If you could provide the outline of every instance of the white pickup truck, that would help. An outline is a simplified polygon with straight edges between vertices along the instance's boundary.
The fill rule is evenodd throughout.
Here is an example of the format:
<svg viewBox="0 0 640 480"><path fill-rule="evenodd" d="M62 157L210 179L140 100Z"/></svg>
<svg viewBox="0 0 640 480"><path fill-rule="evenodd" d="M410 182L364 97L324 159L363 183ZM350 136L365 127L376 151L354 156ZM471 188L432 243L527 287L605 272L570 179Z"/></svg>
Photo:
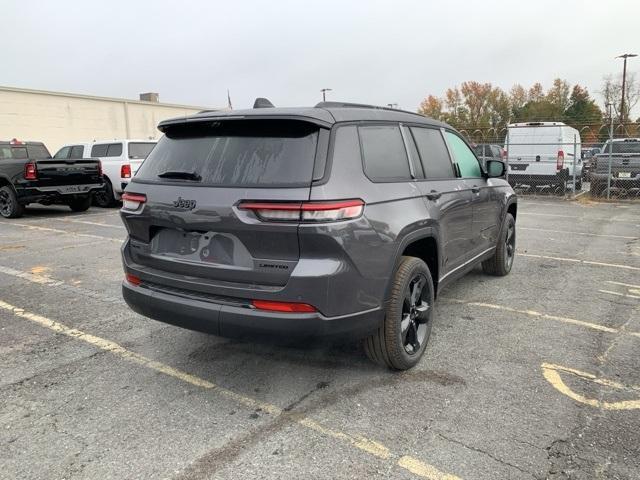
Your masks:
<svg viewBox="0 0 640 480"><path fill-rule="evenodd" d="M64 146L54 155L54 159L77 158L96 158L101 160L105 184L104 190L94 195L94 202L100 207L110 207L115 205L120 198L124 189L141 164L155 146L156 142L148 140L112 140L70 144Z"/></svg>

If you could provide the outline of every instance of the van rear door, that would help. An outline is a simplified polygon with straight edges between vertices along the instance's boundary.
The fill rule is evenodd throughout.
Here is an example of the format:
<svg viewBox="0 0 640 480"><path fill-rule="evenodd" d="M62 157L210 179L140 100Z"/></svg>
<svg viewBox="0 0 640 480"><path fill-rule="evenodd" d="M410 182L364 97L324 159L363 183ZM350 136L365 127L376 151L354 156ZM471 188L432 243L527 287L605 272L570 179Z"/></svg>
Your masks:
<svg viewBox="0 0 640 480"><path fill-rule="evenodd" d="M126 189L122 216L131 237L125 252L136 264L148 267L151 272L162 272L187 276L196 283L209 282L242 288L273 288L285 285L299 258L298 231L299 220L294 210L287 211L284 205L293 206L309 199L320 126L308 122L296 120L282 120L234 119L236 120L192 122L170 126ZM271 215L268 209L242 208L248 202L283 206L274 219L260 218ZM129 195L138 195L138 203L126 200Z"/></svg>

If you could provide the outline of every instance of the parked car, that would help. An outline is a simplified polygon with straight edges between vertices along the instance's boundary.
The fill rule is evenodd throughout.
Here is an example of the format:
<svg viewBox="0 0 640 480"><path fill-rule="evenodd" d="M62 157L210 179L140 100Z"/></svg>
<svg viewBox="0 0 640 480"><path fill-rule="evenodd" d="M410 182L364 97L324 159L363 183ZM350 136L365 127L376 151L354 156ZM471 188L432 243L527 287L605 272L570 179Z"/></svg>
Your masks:
<svg viewBox="0 0 640 480"><path fill-rule="evenodd" d="M551 185L563 191L567 186L567 182L573 180L574 160L576 173L576 190L582 190L582 176L581 141L579 131L561 122L528 122L508 124L508 143L505 147L509 169L509 182L513 185L520 184L534 186Z"/></svg>
<svg viewBox="0 0 640 480"><path fill-rule="evenodd" d="M636 194L640 194L640 138L620 138L607 141L602 148L602 153L595 155L592 160L591 177L591 192L598 194L606 192L609 175L609 159L611 158L610 182L611 187Z"/></svg>
<svg viewBox="0 0 640 480"><path fill-rule="evenodd" d="M488 160L486 171L460 134L448 125L414 113L370 106L325 102L310 108L260 108L229 112L209 112L161 122L158 128L165 134L125 190L121 214L129 235L122 250L125 279L122 288L124 299L135 312L161 321L222 336L273 335L285 338L322 336L364 339L365 352L374 361L400 371L415 366L424 352L432 328L436 295L447 285L480 264L489 275L507 275L511 269L515 253L516 195L503 177L506 168L501 161Z"/></svg>
<svg viewBox="0 0 640 480"><path fill-rule="evenodd" d="M588 181L590 176L591 164L592 159L596 154L600 153L600 148L596 147L589 147L587 148L582 148L581 157L583 165L582 172L582 177L583 181Z"/></svg>
<svg viewBox="0 0 640 480"><path fill-rule="evenodd" d="M156 141L142 140L115 140L86 143L76 143L63 146L53 157L57 159L75 158L97 158L101 160L105 179L105 187L103 191L96 194L94 200L97 205L103 207L115 206L119 200L124 189L141 164L155 145Z"/></svg>
<svg viewBox="0 0 640 480"><path fill-rule="evenodd" d="M504 149L500 145L492 144L473 144L473 149L479 159L483 162L489 159L496 160L502 160L504 155Z"/></svg>
<svg viewBox="0 0 640 480"><path fill-rule="evenodd" d="M85 211L91 206L92 194L104 188L100 161L96 159L68 158L63 160L51 158L50 153L42 142L22 142L14 139L10 141L0 141L0 216L7 218L16 218L23 215L25 207L31 203L68 205L73 211Z"/></svg>

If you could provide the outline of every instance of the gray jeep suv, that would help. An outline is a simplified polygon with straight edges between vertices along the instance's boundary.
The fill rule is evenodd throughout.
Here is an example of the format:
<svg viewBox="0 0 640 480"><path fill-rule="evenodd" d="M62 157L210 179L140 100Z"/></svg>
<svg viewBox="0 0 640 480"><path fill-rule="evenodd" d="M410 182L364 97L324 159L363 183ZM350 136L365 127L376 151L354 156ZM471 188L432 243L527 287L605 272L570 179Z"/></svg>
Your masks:
<svg viewBox="0 0 640 480"><path fill-rule="evenodd" d="M312 108L257 108L239 111L211 112L160 122L159 129L165 134L137 172L123 195L122 217L129 234L122 250L124 268L123 297L134 311L160 321L221 336L276 335L284 338L330 336L364 339L365 350L372 360L400 371L414 366L423 354L432 328L434 299L445 286L481 263L486 273L505 276L511 269L515 251L516 196L503 177L505 164L490 159L484 168L463 138L450 126L413 113L364 105L323 102Z"/></svg>

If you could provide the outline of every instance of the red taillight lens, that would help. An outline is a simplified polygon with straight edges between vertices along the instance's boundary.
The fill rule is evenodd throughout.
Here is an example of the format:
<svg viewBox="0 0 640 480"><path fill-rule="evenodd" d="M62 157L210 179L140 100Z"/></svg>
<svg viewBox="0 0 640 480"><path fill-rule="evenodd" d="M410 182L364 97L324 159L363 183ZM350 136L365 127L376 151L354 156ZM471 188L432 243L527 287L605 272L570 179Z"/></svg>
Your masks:
<svg viewBox="0 0 640 480"><path fill-rule="evenodd" d="M308 304L291 302L283 302L259 300L252 300L251 305L257 309L271 311L289 313L312 313L317 311L316 308Z"/></svg>
<svg viewBox="0 0 640 480"><path fill-rule="evenodd" d="M102 177L103 176L103 172L102 165L101 161L98 161L98 176Z"/></svg>
<svg viewBox="0 0 640 480"><path fill-rule="evenodd" d="M26 180L37 180L37 171L36 164L32 162L29 162L25 164L24 177Z"/></svg>
<svg viewBox="0 0 640 480"><path fill-rule="evenodd" d="M564 163L564 154L563 150L559 150L557 156L557 170L559 171L563 169Z"/></svg>
<svg viewBox="0 0 640 480"><path fill-rule="evenodd" d="M319 222L326 222L346 220L356 218L361 215L364 208L364 202L358 198L351 200L347 200L320 202L257 202L247 201L239 203L238 208L242 210L252 210L260 219L268 221Z"/></svg>
<svg viewBox="0 0 640 480"><path fill-rule="evenodd" d="M132 193L125 192L122 196L123 205L123 209L130 210L134 211L139 209L146 201L146 195L142 194Z"/></svg>
<svg viewBox="0 0 640 480"><path fill-rule="evenodd" d="M127 282L132 284L133 285L137 286L141 284L142 282L140 278L135 275L128 273L126 273L125 276Z"/></svg>
<svg viewBox="0 0 640 480"><path fill-rule="evenodd" d="M121 178L131 178L131 167L129 164L125 164L121 166Z"/></svg>

